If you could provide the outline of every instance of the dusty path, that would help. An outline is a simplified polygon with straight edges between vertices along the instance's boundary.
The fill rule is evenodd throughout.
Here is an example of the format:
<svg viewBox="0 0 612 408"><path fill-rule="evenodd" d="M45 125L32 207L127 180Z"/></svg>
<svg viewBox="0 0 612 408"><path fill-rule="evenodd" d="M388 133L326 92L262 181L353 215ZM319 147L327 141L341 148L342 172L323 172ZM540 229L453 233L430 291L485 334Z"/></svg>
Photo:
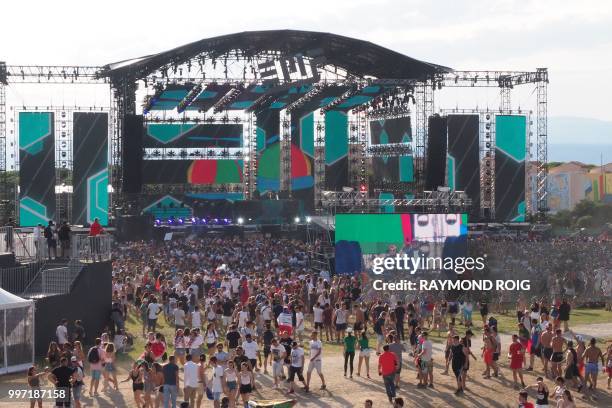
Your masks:
<svg viewBox="0 0 612 408"><path fill-rule="evenodd" d="M443 349L441 344L434 344L434 360L435 366L434 377L435 389L418 389L414 367L405 353L404 367L399 395L405 399L409 407L517 407L517 392L512 387L512 375L506 358L501 357L501 374L499 378L483 379L481 373L484 368L479 355L481 340L475 335L472 350L479 360L472 364L467 392L458 398L454 394L454 377L440 374L443 369ZM366 398L374 400L376 408L390 406L387 402L381 378L377 374L375 356L372 356L370 372L372 379L356 376L352 379L343 377L343 359L337 350L332 356L324 344L323 370L328 384L328 389L323 391L319 389L320 383L319 377L314 374L311 386L312 391L307 394L300 390L295 395L299 407L321 407L325 408L346 407L361 407ZM119 392L111 392L103 394L96 398L85 398L83 401L87 407L134 407L130 383L122 383ZM9 387L23 388L23 376L0 376L0 407L25 407L30 405L26 402L9 401L6 397ZM587 401L577 398L577 407L612 407L612 392L606 389L606 379L603 373L600 377L599 390L596 394L598 401ZM256 374L259 388L254 397L270 399L287 397L287 392L274 390L272 386L273 382L268 375ZM574 331L585 336L612 337L612 322L574 327ZM541 364L536 362L536 371L525 375L526 384L533 384L537 375L541 374ZM506 350L511 338L505 334L502 338L502 348ZM203 407L212 407L212 401L204 401ZM119 379L125 378L125 370L120 370ZM52 402L45 402L43 407L53 407ZM552 384L549 380L547 384L552 388Z"/></svg>

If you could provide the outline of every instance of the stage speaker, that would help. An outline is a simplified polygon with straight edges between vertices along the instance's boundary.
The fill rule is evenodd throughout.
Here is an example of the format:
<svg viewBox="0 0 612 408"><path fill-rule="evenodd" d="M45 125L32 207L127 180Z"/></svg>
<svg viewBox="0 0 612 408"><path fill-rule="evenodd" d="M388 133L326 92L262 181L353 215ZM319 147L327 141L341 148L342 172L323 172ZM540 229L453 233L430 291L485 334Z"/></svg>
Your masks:
<svg viewBox="0 0 612 408"><path fill-rule="evenodd" d="M151 232L153 228L153 217L147 214L148 215L141 215L137 216L131 215L122 215L117 217L116 230L116 237L120 242L127 241L133 241L147 239L151 236Z"/></svg>
<svg viewBox="0 0 612 408"><path fill-rule="evenodd" d="M427 164L425 182L425 190L436 191L439 186L444 186L445 182L446 166L447 136L447 122L446 117L442 117L438 115L429 116L428 131Z"/></svg>
<svg viewBox="0 0 612 408"><path fill-rule="evenodd" d="M123 139L122 162L123 174L122 193L137 194L142 192L142 169L143 151L144 123L142 115L125 115L123 123Z"/></svg>

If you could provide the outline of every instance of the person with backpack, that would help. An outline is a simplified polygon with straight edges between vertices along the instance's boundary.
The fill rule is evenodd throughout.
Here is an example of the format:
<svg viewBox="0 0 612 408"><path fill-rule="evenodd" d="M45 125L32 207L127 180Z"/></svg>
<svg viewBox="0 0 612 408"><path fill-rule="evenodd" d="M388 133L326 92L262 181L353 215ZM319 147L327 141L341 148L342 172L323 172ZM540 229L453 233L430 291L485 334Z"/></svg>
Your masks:
<svg viewBox="0 0 612 408"><path fill-rule="evenodd" d="M93 392L94 397L98 395L98 390L100 379L102 375L104 356L104 351L102 346L102 342L100 338L96 338L94 346L90 348L87 355L87 359L89 364L91 373L91 377L89 389L89 396L91 397Z"/></svg>
<svg viewBox="0 0 612 408"><path fill-rule="evenodd" d="M48 257L50 261L52 259L57 258L57 241L55 237L56 232L55 230L53 221L49 220L47 227L44 230L43 235L47 242L48 252ZM53 253L53 258L52 257L52 251Z"/></svg>

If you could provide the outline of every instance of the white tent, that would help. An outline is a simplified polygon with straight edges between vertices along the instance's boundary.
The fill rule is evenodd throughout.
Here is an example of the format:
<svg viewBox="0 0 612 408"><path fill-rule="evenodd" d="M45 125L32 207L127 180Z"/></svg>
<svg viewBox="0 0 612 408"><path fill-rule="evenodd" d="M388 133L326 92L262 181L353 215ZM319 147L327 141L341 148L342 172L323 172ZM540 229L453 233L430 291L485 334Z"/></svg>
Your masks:
<svg viewBox="0 0 612 408"><path fill-rule="evenodd" d="M33 364L34 360L34 301L21 298L0 288L0 374L6 374L25 370Z"/></svg>

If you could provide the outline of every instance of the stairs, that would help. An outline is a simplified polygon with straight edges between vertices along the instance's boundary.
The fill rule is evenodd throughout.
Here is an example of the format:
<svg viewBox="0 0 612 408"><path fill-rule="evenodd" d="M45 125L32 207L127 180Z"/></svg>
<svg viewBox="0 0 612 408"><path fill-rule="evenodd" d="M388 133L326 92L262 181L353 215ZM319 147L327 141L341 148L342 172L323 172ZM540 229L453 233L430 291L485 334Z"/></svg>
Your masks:
<svg viewBox="0 0 612 408"><path fill-rule="evenodd" d="M35 277L26 288L22 296L28 298L37 298L61 294L69 293L73 281L79 274L82 269L82 265L77 261L53 260L45 262Z"/></svg>

